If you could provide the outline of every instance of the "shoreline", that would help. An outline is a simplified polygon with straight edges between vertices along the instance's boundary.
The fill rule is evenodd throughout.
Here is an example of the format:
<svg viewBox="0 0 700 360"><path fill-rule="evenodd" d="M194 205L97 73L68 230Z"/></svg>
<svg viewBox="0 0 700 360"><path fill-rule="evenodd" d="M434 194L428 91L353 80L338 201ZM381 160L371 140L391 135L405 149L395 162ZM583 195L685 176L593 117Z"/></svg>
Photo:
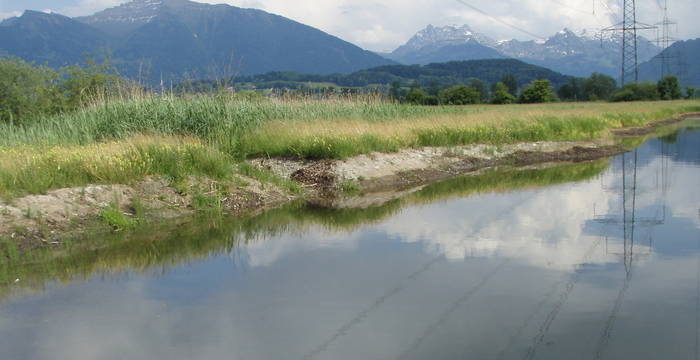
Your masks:
<svg viewBox="0 0 700 360"><path fill-rule="evenodd" d="M431 183L488 169L507 167L518 168L590 161L616 156L629 150L619 141L628 138L637 138L653 134L660 128L679 123L686 119L700 117L700 113L689 113L670 119L655 122L643 127L613 129L613 138L584 141L522 143L502 145L474 145L447 147L430 147L403 149L395 153L375 153L338 160L253 159L247 162L255 167L300 184L306 189L305 194L295 194L279 186L246 176L237 176L236 181L222 182L200 177L187 179L185 186L176 187L161 178L154 177L129 185L93 185L53 190L44 195L33 195L15 199L8 203L0 201L0 240L13 242L20 252L30 249L60 246L70 239L89 233L106 233L116 231L127 231L141 223L150 223L188 217L204 212L241 216L260 213L296 200L301 200L328 207L363 207L380 199L408 192ZM131 225L120 227L118 221L109 221L105 209L111 209L116 216Z"/></svg>

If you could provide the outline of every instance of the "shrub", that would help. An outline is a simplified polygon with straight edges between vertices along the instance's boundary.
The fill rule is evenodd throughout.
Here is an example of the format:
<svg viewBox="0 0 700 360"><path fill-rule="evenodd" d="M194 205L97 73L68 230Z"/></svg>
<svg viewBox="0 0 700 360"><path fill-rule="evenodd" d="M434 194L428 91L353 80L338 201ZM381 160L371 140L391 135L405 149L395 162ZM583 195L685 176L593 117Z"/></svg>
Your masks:
<svg viewBox="0 0 700 360"><path fill-rule="evenodd" d="M508 90L507 86L504 83L500 82L496 84L494 93L490 103L495 104L513 104L516 100L515 96L511 95Z"/></svg>
<svg viewBox="0 0 700 360"><path fill-rule="evenodd" d="M669 75L662 78L657 84L658 92L662 100L675 100L680 99L682 95L679 81L677 77Z"/></svg>
<svg viewBox="0 0 700 360"><path fill-rule="evenodd" d="M38 66L16 58L0 58L0 122L15 124L19 125L28 123L34 119L44 115L51 115L79 109L93 103L105 100L117 92L120 79L107 60L100 63L88 57L86 67L75 65L56 70L43 66Z"/></svg>
<svg viewBox="0 0 700 360"><path fill-rule="evenodd" d="M612 96L611 101L615 102L638 101L654 101L660 99L659 91L657 86L649 82L643 83L631 83L627 84L617 91Z"/></svg>
<svg viewBox="0 0 700 360"><path fill-rule="evenodd" d="M425 103L426 99L428 96L424 91L418 88L413 88L406 94L405 98L405 102L416 105L422 105Z"/></svg>
<svg viewBox="0 0 700 360"><path fill-rule="evenodd" d="M583 80L582 87L583 95L585 99L590 101L601 100L606 100L610 98L617 86L616 80L609 76L597 73L593 73L589 78Z"/></svg>
<svg viewBox="0 0 700 360"><path fill-rule="evenodd" d="M55 113L61 109L63 100L57 88L58 74L51 68L35 66L18 59L0 59L0 122L22 125L27 119L46 113Z"/></svg>
<svg viewBox="0 0 700 360"><path fill-rule="evenodd" d="M475 89L471 87L461 85L457 86L451 87L440 92L439 96L442 103L446 105L461 105L476 104L480 103L481 99L481 94Z"/></svg>
<svg viewBox="0 0 700 360"><path fill-rule="evenodd" d="M522 103L537 103L554 102L558 100L555 94L553 93L551 84L549 80L543 79L533 81L529 86L524 89L520 97L519 102Z"/></svg>

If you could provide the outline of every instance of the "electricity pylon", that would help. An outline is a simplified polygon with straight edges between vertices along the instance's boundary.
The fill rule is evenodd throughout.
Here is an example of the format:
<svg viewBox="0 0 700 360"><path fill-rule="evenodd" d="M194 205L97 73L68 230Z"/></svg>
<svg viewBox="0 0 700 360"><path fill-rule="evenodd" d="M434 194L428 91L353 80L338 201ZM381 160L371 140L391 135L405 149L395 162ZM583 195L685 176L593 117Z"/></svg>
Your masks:
<svg viewBox="0 0 700 360"><path fill-rule="evenodd" d="M623 0L623 22L602 30L604 31L617 31L622 32L622 57L621 76L620 80L622 85L631 82L638 82L639 78L638 69L637 38L637 32L640 30L656 29L656 26L641 23L636 20L636 0Z"/></svg>

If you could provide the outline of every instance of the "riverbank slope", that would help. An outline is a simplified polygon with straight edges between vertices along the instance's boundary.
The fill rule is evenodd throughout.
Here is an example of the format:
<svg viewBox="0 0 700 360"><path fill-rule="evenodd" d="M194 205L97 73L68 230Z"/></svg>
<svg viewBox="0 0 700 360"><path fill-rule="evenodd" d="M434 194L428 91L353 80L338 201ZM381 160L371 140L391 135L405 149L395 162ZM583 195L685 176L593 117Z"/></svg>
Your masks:
<svg viewBox="0 0 700 360"><path fill-rule="evenodd" d="M525 166L556 161L587 161L625 152L626 145L618 140L621 135L643 135L657 126L678 120L700 110L700 103L690 101L625 104L557 104L526 106L479 106L426 108L363 100L327 102L303 101L265 101L260 103L232 100L195 99L191 105L176 99L160 98L130 102L103 104L81 112L43 120L27 127L7 129L8 136L0 141L0 239L19 248L53 246L78 233L89 231L123 231L144 223L205 212L247 213L266 209L298 198L333 201L341 195L384 191L409 187L495 166Z"/></svg>

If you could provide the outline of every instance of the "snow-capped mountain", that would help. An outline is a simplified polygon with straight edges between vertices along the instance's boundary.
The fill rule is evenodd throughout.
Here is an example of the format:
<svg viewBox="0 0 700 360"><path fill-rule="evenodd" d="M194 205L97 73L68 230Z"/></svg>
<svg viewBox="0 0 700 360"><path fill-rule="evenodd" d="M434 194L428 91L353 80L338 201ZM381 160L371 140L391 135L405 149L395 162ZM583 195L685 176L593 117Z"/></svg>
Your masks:
<svg viewBox="0 0 700 360"><path fill-rule="evenodd" d="M407 53L413 51L418 51L427 46L431 46L440 45L444 46L451 45L458 45L474 41L486 46L492 46L496 44L494 40L482 34L473 32L468 25L459 26L455 25L440 27L430 25L416 34L404 45L398 48L394 53L398 54Z"/></svg>
<svg viewBox="0 0 700 360"><path fill-rule="evenodd" d="M614 76L618 76L621 55L621 37L614 33L607 33L602 37L597 34L590 34L584 31L577 34L569 29L564 29L544 40L519 41L515 40L495 41L488 36L472 31L467 25L459 27L455 26L440 27L428 26L391 54L390 58L405 63L415 62L420 63L449 61L504 57L511 57L542 66L567 74L577 76L589 76L593 71ZM657 55L660 49L646 38L638 37L638 52L640 64ZM470 49L465 49L462 44L469 44Z"/></svg>
<svg viewBox="0 0 700 360"><path fill-rule="evenodd" d="M505 58L493 48L498 44L494 40L482 34L472 31L468 25L437 27L429 25L416 34L404 45L387 56L392 59L407 64L426 64L434 62L442 62L458 60L467 60L497 58Z"/></svg>

